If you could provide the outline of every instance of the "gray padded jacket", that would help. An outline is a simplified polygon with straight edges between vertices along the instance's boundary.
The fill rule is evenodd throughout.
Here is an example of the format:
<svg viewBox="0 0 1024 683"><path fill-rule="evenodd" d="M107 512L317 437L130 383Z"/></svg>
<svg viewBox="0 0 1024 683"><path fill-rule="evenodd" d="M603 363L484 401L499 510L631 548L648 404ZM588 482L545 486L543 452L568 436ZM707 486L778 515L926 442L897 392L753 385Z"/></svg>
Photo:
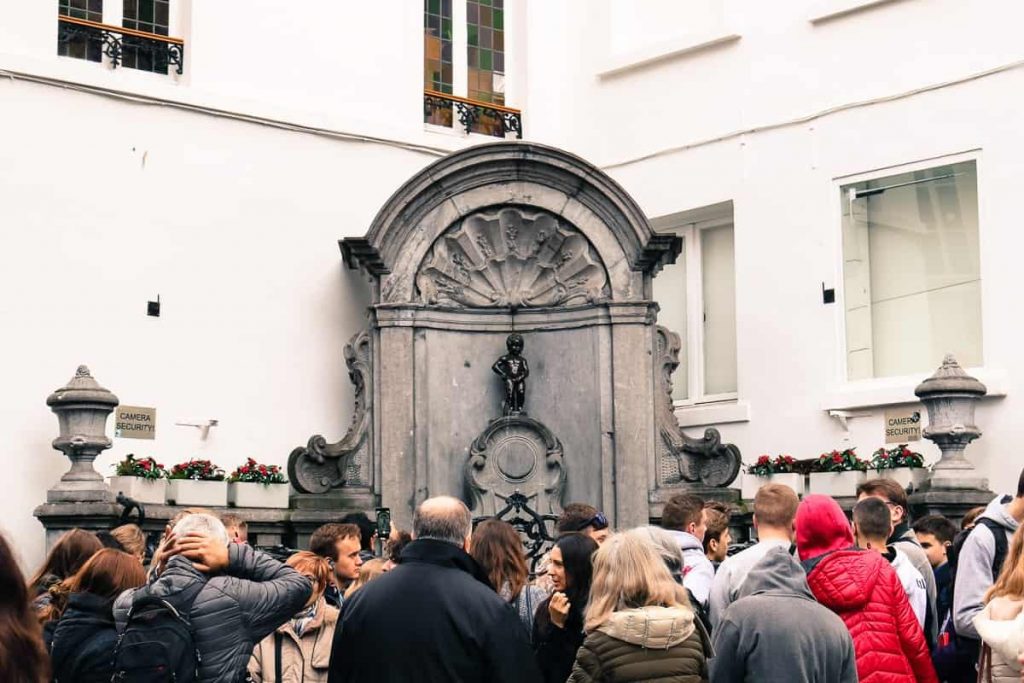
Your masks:
<svg viewBox="0 0 1024 683"><path fill-rule="evenodd" d="M157 596L173 595L198 582L205 582L193 605L190 618L196 645L202 657L199 674L202 683L234 683L244 676L254 646L301 609L309 599L312 589L310 581L293 569L244 544L231 544L229 548L229 564L224 573L208 577L194 568L191 562L182 557L172 557L163 572L149 584L150 593ZM115 602L114 614L118 632L122 632L135 589L121 594Z"/></svg>

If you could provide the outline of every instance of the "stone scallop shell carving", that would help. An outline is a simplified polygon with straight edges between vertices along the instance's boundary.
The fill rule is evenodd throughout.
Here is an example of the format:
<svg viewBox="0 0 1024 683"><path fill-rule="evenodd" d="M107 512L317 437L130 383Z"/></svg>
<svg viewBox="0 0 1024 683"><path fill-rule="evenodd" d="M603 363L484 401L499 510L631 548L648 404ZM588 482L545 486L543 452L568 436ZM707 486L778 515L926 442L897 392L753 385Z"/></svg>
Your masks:
<svg viewBox="0 0 1024 683"><path fill-rule="evenodd" d="M416 276L417 289L421 303L460 307L544 307L581 305L607 300L610 296L607 272L600 258L585 236L576 229L547 213L516 208L504 208L473 214L456 223L437 239L422 263Z"/></svg>

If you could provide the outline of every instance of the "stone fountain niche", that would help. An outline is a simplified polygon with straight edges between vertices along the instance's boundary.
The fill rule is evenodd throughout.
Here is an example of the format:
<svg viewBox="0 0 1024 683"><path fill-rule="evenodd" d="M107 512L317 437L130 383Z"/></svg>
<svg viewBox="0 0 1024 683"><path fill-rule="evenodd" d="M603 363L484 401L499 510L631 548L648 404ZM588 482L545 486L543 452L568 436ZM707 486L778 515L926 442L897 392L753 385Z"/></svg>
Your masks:
<svg viewBox="0 0 1024 683"><path fill-rule="evenodd" d="M458 495L474 506L474 514L492 514L516 490L532 497L530 505L541 514L554 514L571 501L593 502L619 526L647 523L655 504L678 489L727 485L738 472L739 452L721 443L713 429L697 440L682 434L672 414L670 376L678 361L679 337L656 326L657 304L650 300L652 278L681 248L677 237L654 234L639 208L620 186L587 162L559 150L530 143L502 142L470 148L434 163L402 186L382 208L365 237L340 242L346 262L370 275L373 291L368 327L345 350L356 392L356 412L350 432L335 444L318 435L292 453L289 468L300 508L330 507L339 500L380 502L407 529L413 507L426 497L442 494ZM529 372L522 409L509 414L503 382L492 370L511 333L522 335Z"/></svg>

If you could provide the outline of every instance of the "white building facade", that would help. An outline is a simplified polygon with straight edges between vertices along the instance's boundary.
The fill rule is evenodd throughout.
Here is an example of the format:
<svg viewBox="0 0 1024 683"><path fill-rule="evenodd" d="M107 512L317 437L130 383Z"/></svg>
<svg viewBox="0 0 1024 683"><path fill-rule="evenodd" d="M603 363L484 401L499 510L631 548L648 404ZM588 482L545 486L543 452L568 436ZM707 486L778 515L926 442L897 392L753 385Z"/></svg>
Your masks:
<svg viewBox="0 0 1024 683"><path fill-rule="evenodd" d="M657 228L683 236L684 254L654 280L662 323L683 335L685 361L674 377L678 419L688 430L714 426L751 461L763 453L809 457L848 443L865 455L884 444L885 410L914 406L913 388L951 352L990 389L976 417L985 435L967 451L995 491L1012 491L1024 460L1014 452L1024 433L1013 406L1024 386L1024 361L1016 351L1024 322L1015 312L1018 278L1017 184L1024 158L1015 112L1024 102L1024 55L1016 34L1024 9L1008 0L978 6L946 0L809 0L778 5L725 1L437 0L378 3L217 3L198 0L23 0L0 7L0 216L8 257L0 275L6 365L0 424L8 450L0 526L28 565L40 561L44 534L31 512L68 464L50 445L58 425L43 401L83 363L125 404L157 408L155 440L117 439L95 464L103 475L125 454L152 455L166 465L202 456L230 469L249 457L281 465L310 434L343 435L353 407L341 346L365 324L366 282L342 263L336 240L363 234L387 197L414 173L453 150L517 134L579 154L621 182ZM482 101L490 108L465 134L456 105ZM104 31L120 39L118 61L88 37ZM210 420L218 421L204 440L195 426ZM160 297L160 317L147 316L147 303ZM938 450L922 441L917 447L933 461Z"/></svg>

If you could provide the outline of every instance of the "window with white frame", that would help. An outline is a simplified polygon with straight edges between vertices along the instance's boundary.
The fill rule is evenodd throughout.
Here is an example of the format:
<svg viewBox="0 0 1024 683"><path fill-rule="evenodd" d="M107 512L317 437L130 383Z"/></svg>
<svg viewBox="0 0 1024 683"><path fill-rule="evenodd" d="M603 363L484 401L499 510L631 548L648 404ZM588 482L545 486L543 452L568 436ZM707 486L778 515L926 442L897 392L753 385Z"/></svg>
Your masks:
<svg viewBox="0 0 1024 683"><path fill-rule="evenodd" d="M841 185L846 371L849 380L899 376L929 371L940 363L946 353L953 353L964 367L982 365L981 284L976 161L966 160Z"/></svg>
<svg viewBox="0 0 1024 683"><path fill-rule="evenodd" d="M682 250L675 264L667 266L658 274L653 283L654 297L660 308L658 323L679 334L682 342L680 364L673 377L673 398L677 404L696 404L737 399L737 385L734 238L731 202L726 214L691 221L686 213L652 220L656 231L676 234L682 238Z"/></svg>
<svg viewBox="0 0 1024 683"><path fill-rule="evenodd" d="M461 128L467 132L502 137L511 132L521 134L521 113L506 106L506 10L504 0L424 0L424 121L432 125Z"/></svg>
<svg viewBox="0 0 1024 683"><path fill-rule="evenodd" d="M116 0L105 3L101 0L58 0L58 55L96 62L104 62L115 68L121 66L131 69L166 74L172 65L179 75L183 73L184 57L184 40L170 36L172 21L171 0Z"/></svg>

